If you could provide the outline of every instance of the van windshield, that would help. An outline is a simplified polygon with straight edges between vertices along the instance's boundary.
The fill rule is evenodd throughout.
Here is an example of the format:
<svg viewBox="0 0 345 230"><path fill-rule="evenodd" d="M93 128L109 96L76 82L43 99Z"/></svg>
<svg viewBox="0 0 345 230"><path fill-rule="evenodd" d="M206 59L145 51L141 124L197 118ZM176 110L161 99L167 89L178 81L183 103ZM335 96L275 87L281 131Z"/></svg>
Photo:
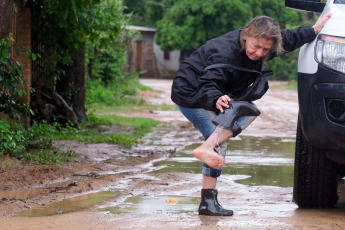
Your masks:
<svg viewBox="0 0 345 230"><path fill-rule="evenodd" d="M335 4L345 4L345 0L335 0L334 3Z"/></svg>

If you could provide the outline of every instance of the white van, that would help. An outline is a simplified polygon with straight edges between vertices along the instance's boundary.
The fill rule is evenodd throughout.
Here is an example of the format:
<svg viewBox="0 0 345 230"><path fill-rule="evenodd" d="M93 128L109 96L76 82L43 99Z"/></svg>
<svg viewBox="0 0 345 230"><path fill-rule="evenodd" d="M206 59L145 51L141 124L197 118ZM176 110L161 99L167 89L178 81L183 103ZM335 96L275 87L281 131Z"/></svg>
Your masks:
<svg viewBox="0 0 345 230"><path fill-rule="evenodd" d="M318 0L310 0L306 1L300 0L285 0L285 6L291 8L322 13L320 18L331 11L333 14L314 41L303 46L300 50L298 62L298 85L299 113L296 138L294 184L293 200L300 208L324 208L334 206L338 201L338 184L345 175L345 0L329 0L325 3Z"/></svg>

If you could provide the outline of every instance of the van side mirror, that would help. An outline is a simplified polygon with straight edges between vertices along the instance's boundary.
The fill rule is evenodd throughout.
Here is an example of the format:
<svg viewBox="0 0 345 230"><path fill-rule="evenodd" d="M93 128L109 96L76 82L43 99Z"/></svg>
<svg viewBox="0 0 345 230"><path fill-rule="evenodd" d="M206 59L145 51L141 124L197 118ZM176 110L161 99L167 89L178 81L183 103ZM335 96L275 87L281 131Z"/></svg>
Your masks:
<svg viewBox="0 0 345 230"><path fill-rule="evenodd" d="M321 0L314 0L316 1L310 0L285 0L285 6L290 8L302 10L308 11L317 12L321 13L323 10L326 4L327 3L321 2L319 1Z"/></svg>

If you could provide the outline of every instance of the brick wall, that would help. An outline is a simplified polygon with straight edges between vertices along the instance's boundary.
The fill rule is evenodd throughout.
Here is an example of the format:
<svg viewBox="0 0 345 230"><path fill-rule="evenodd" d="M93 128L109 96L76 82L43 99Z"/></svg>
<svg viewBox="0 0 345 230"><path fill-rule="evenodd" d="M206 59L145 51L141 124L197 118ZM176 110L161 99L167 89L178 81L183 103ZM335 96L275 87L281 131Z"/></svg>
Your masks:
<svg viewBox="0 0 345 230"><path fill-rule="evenodd" d="M6 31L6 38L9 32L11 32L16 44L20 47L18 56L13 48L11 55L23 68L23 78L27 85L23 90L25 93L23 97L22 102L26 104L26 105L30 105L30 95L29 88L31 85L32 76L31 71L31 61L26 56L26 51L31 49L31 14L30 9L22 7L22 2L18 0L16 2L18 9L18 13L12 11L11 15L8 19L11 26L10 31ZM23 117L25 127L30 127L30 116L25 116L27 117ZM0 114L1 119L11 123L11 120L4 114Z"/></svg>
<svg viewBox="0 0 345 230"><path fill-rule="evenodd" d="M17 22L16 41L18 46L23 48L20 52L18 56L17 55L16 60L20 63L24 70L24 79L28 86L31 86L31 60L28 59L26 55L26 50L31 50L31 14L30 10L26 8L26 9L19 10L21 11L17 14L18 17ZM25 89L26 94L23 102L28 105L30 104L30 94L29 89L27 86Z"/></svg>
<svg viewBox="0 0 345 230"><path fill-rule="evenodd" d="M11 55L23 68L23 78L27 85L28 86L23 89L25 93L23 97L22 102L26 104L26 105L30 105L30 95L29 88L31 85L32 76L31 69L31 64L32 66L31 60L28 59L26 55L26 51L31 49L31 14L30 9L22 7L21 1L16 1L18 8L18 12L13 14L12 20L12 32L11 32L16 44L20 47L18 56L13 48ZM30 116L25 116L27 117L23 117L25 126L28 127L30 126Z"/></svg>

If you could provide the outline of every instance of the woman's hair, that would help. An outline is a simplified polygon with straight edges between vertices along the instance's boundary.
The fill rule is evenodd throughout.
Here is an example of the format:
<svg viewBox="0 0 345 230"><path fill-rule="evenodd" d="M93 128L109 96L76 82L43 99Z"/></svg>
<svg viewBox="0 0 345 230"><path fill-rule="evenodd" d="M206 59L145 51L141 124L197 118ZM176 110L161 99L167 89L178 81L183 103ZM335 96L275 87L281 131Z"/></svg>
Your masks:
<svg viewBox="0 0 345 230"><path fill-rule="evenodd" d="M284 51L282 47L282 37L280 28L279 24L274 18L266 16L257 16L250 21L241 32L240 40L241 42L241 50L244 50L245 46L245 40L243 39L243 35L245 34L250 37L262 37L268 40L273 40L274 42L269 53L273 53L277 56L281 55ZM263 58L263 62L266 63L268 56L267 54L267 56Z"/></svg>

